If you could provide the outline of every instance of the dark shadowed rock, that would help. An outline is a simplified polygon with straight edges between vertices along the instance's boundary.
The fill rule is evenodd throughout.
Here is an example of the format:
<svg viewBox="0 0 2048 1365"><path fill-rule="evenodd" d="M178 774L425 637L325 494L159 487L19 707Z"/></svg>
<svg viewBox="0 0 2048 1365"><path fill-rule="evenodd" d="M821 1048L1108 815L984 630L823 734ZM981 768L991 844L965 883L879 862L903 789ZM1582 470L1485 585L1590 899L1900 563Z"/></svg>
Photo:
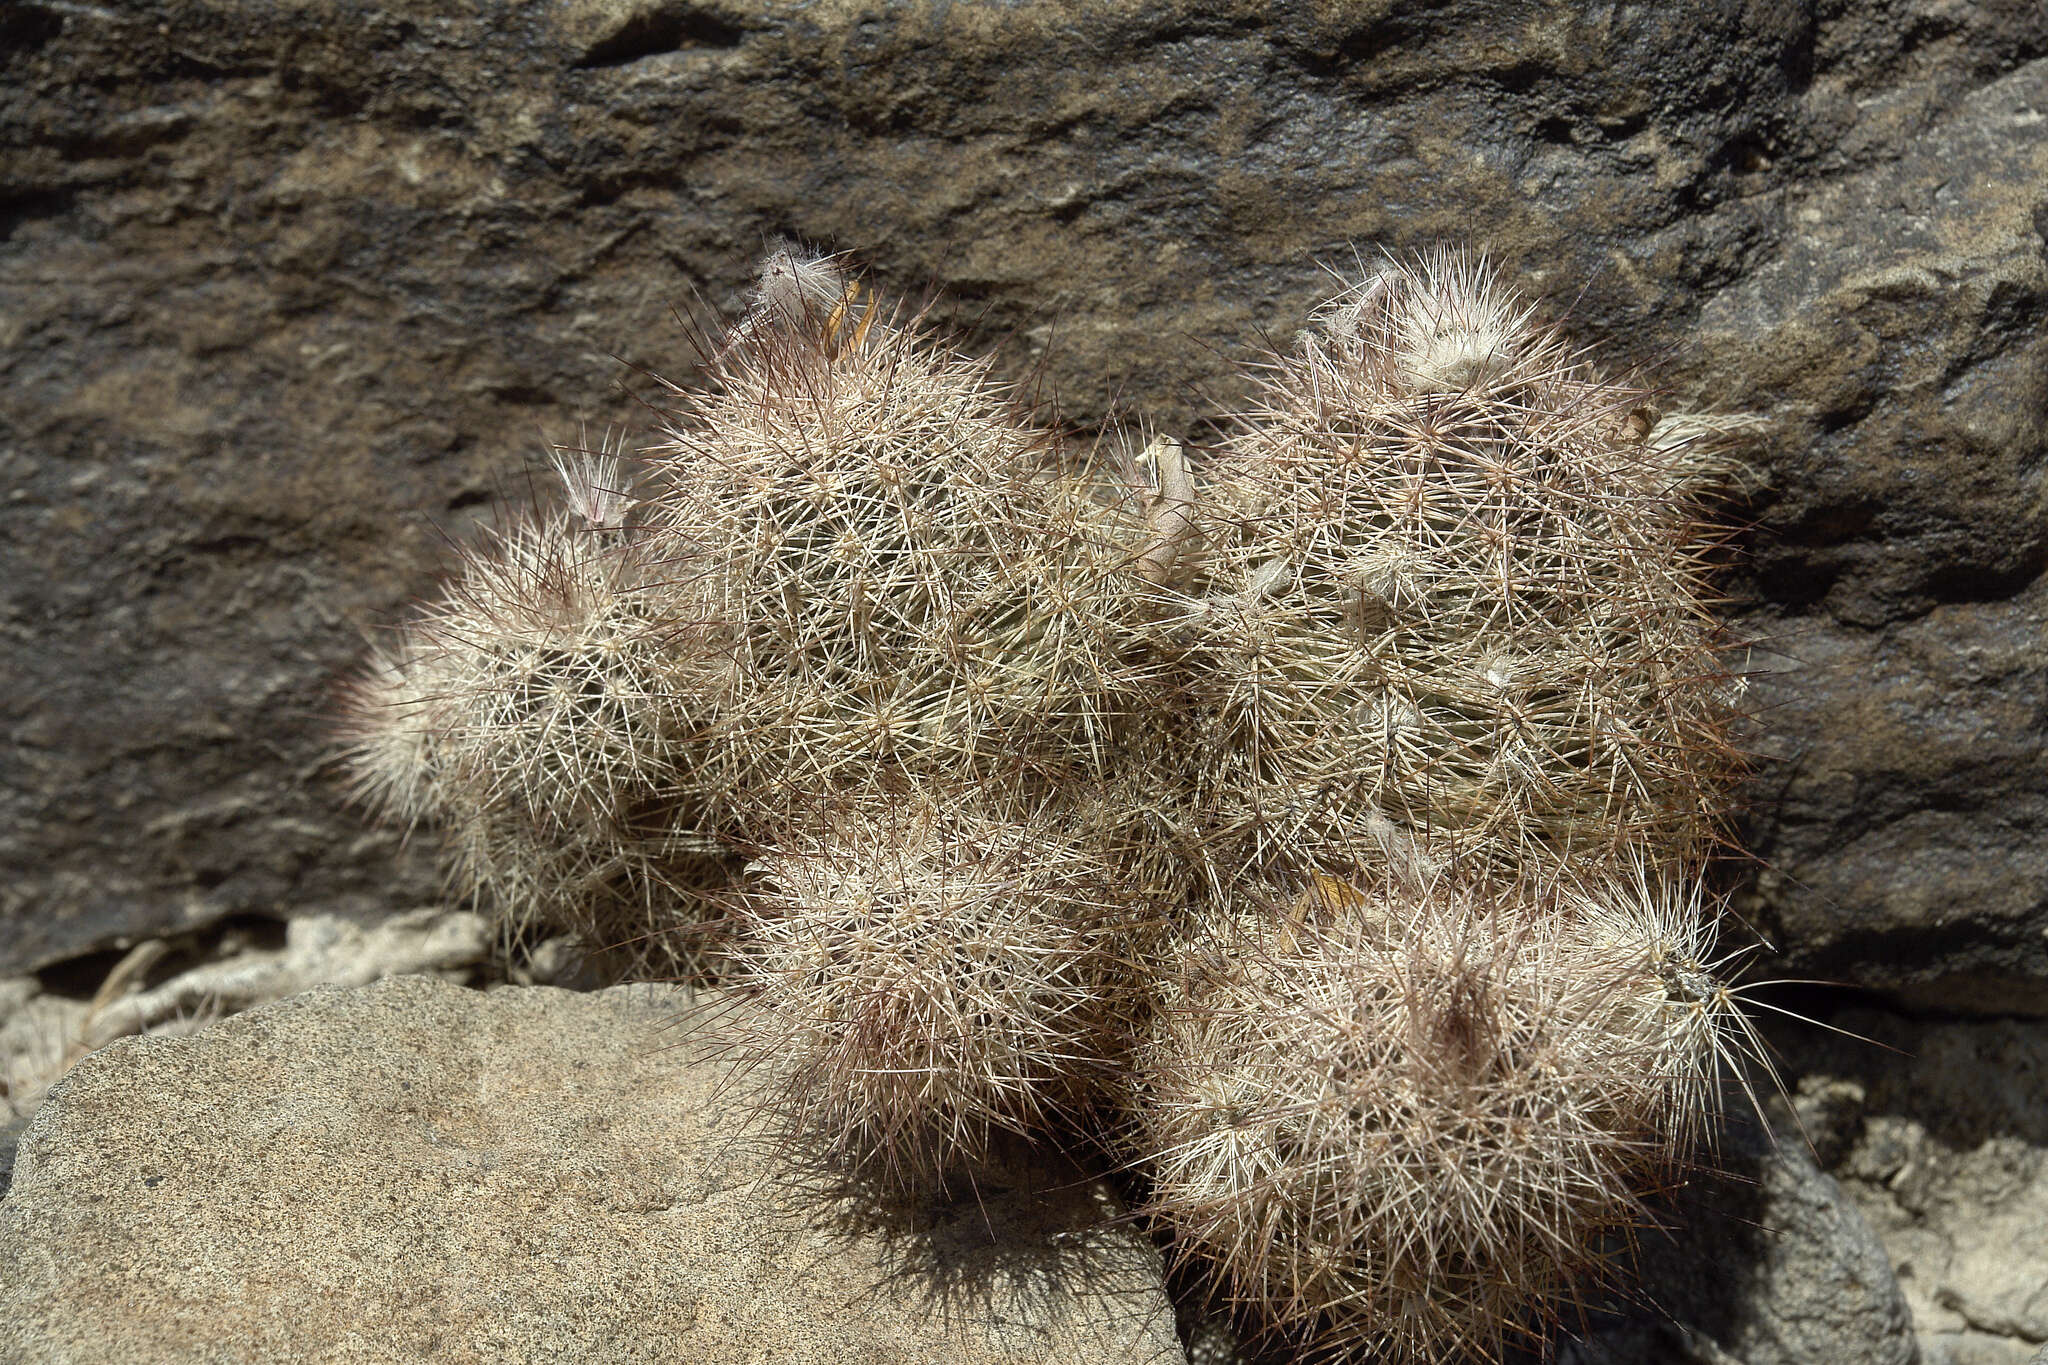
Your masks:
<svg viewBox="0 0 2048 1365"><path fill-rule="evenodd" d="M1158 1255L1102 1186L1058 1161L1018 1154L927 1200L891 1200L846 1190L791 1164L745 1122L746 1101L673 1025L682 997L633 987L588 995L513 987L484 995L415 976L348 991L327 987L238 1016L185 1040L124 1040L86 1059L60 1084L21 1140L13 1187L0 1211L0 1361L87 1365L363 1360L740 1361L819 1365L917 1361L1121 1364L1181 1361Z"/></svg>
<svg viewBox="0 0 2048 1365"><path fill-rule="evenodd" d="M26 1125L26 1117L10 1114L0 1114L0 1195L4 1195L11 1185L16 1153L20 1136Z"/></svg>
<svg viewBox="0 0 2048 1365"><path fill-rule="evenodd" d="M1882 1239L1913 1313L1927 1365L2025 1365L2048 1335L2048 1030L2038 1020L1916 1019L1859 1007L1829 1019L1873 1044L1816 1029L1781 1033L1788 1061L1803 1072L1799 1100L1828 1165Z"/></svg>
<svg viewBox="0 0 2048 1365"><path fill-rule="evenodd" d="M1739 1126L1724 1140L1723 1172L1700 1180L1677 1201L1679 1212L1670 1230L1646 1234L1640 1262L1642 1306L1616 1321L1602 1321L1561 1351L1566 1365L1812 1365L1818 1362L1866 1362L1870 1365L1916 1365L1921 1359L1912 1316L1881 1242L1857 1206L1804 1148L1790 1124L1777 1141L1749 1126Z"/></svg>
<svg viewBox="0 0 2048 1365"><path fill-rule="evenodd" d="M1598 7L1471 0L1313 8L1236 4L777 6L635 0L520 5L150 0L102 7L19 0L0 9L0 583L5 746L0 797L0 973L241 910L379 912L434 896L425 859L342 810L320 764L320 715L364 628L426 587L449 533L526 488L541 436L640 415L616 386L648 389L636 366L686 378L693 353L672 308L702 318L731 305L762 241L779 232L856 250L890 289L944 291L938 313L1089 425L1125 404L1200 441L1246 387L1231 367L1264 333L1287 338L1354 247L1471 237L1621 361L1668 357L1675 397L1763 414L1744 627L1790 663L1756 690L1766 709L1750 837L1770 866L1752 906L1808 973L1855 978L1954 1005L2048 1009L2044 413L2048 392L2048 11L2032 1Z"/></svg>

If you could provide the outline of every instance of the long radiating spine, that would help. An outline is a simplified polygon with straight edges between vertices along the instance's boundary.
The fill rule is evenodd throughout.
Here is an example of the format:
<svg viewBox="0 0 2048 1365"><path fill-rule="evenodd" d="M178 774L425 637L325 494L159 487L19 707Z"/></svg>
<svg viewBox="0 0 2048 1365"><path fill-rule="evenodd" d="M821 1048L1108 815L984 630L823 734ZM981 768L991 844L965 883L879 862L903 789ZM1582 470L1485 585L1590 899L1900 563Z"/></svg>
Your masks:
<svg viewBox="0 0 2048 1365"><path fill-rule="evenodd" d="M1154 719L1146 704L1159 679L1144 650L1149 554L1162 538L1132 490L1072 459L989 378L986 362L964 359L926 335L918 319L887 311L835 261L783 250L766 261L752 308L717 349L709 382L677 402L652 459L652 541L672 577L700 585L721 667L711 687L720 743L692 777L738 844L758 850L737 924L742 943L733 979L760 1004L735 1042L747 1064L768 1071L795 1126L847 1164L921 1180L974 1157L994 1132L1038 1129L1104 1088L1106 1057L1128 1043L1136 990L1124 963L1174 894L1175 870L1134 832L1145 822L1109 796Z"/></svg>

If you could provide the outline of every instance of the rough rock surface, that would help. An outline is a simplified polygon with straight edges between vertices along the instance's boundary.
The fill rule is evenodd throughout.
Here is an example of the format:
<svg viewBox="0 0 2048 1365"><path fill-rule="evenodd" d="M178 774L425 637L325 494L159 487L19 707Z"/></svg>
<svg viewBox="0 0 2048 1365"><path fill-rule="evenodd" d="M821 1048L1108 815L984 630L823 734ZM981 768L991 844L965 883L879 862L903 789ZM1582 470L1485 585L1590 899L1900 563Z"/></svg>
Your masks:
<svg viewBox="0 0 2048 1365"><path fill-rule="evenodd" d="M858 251L892 289L944 289L942 316L1042 378L1077 422L1104 419L1122 394L1145 416L1194 435L1243 391L1230 366L1262 332L1287 337L1354 244L1418 245L1447 232L1489 244L1512 280L1557 295L1577 335L1625 358L1671 357L1673 390L1773 419L1758 455L1746 621L1785 670L1758 685L1766 722L1750 833L1769 866L1749 906L1808 973L1852 978L1969 1008L2048 1010L2048 605L2043 414L2048 394L2048 10L2031 0L1612 7L1468 0L1315 7L1190 3L781 7L706 0L580 0L566 4L8 0L0 26L0 633L0 974L240 910L375 911L432 897L422 857L363 827L320 778L318 712L357 635L427 584L442 538L525 484L540 433L640 416L615 385L687 370L690 350L669 311L727 308L764 237L783 232Z"/></svg>
<svg viewBox="0 0 2048 1365"><path fill-rule="evenodd" d="M1920 1021L1860 1008L1829 1020L1883 1047L1815 1030L1780 1034L1790 1059L1802 1070L1799 1103L1820 1153L1882 1238L1913 1313L1927 1365L2025 1365L2048 1337L2048 1028L2031 1020Z"/></svg>
<svg viewBox="0 0 2048 1365"><path fill-rule="evenodd" d="M425 973L461 975L485 962L491 947L490 926L474 912L424 909L365 926L332 916L311 915L294 918L284 926L284 944L274 949L253 947L216 961L191 967L148 989L100 1002L83 1039L88 1047L97 1047L116 1038L145 1031L180 1016L224 1016L308 990L318 985L356 986L389 977Z"/></svg>
<svg viewBox="0 0 2048 1365"><path fill-rule="evenodd" d="M1725 1149L1728 1177L1696 1181L1682 1199L1669 1236L1648 1236L1637 1305L1616 1318L1598 1319L1586 1341L1565 1347L1562 1359L1582 1365L1759 1365L1766 1361L1907 1360L1915 1347L1920 1365L2038 1365L2048 1336L2048 1025L2038 1020L1912 1016L1821 996L1802 1002L1819 1013L1813 1021L1781 1021L1768 1031L1786 1088L1782 1096L1759 1076L1778 1143L1764 1142L1753 1125L1737 1125Z"/></svg>
<svg viewBox="0 0 2048 1365"><path fill-rule="evenodd" d="M1779 1114L1775 1139L1752 1123L1736 1125L1723 1141L1723 1173L1700 1180L1680 1198L1669 1232L1651 1232L1644 1237L1636 1310L1564 1346L1562 1365L1797 1365L1851 1360L1876 1365L1926 1365L1916 1340L1914 1319L1879 1237L1839 1183L1818 1167L1788 1115Z"/></svg>
<svg viewBox="0 0 2048 1365"><path fill-rule="evenodd" d="M301 916L280 925L245 923L176 940L150 939L136 945L80 995L49 988L36 976L0 979L0 1194L7 1190L16 1138L54 1083L91 1051L126 1035L184 1036L226 1015L321 985L360 985L389 976L425 972L463 984L486 962L491 932L482 917L472 912L430 908L396 915L370 926L328 915Z"/></svg>
<svg viewBox="0 0 2048 1365"><path fill-rule="evenodd" d="M862 1362L1174 1362L1182 1360L1157 1253L1130 1224L1104 1225L1119 1210L1108 1190L1055 1163L991 1167L969 1188L912 1207L830 1190L743 1131L720 1068L670 1030L681 997L636 986L587 996L539 987L475 993L417 976L350 991L325 988L232 1018L186 1040L126 1039L92 1056L63 1081L22 1139L13 1189L0 1208L0 1360L85 1365L324 1361L669 1361L852 1365Z"/></svg>
<svg viewBox="0 0 2048 1365"><path fill-rule="evenodd" d="M26 1126L28 1116L24 1114L0 1115L0 1195L4 1195L11 1183L19 1139Z"/></svg>

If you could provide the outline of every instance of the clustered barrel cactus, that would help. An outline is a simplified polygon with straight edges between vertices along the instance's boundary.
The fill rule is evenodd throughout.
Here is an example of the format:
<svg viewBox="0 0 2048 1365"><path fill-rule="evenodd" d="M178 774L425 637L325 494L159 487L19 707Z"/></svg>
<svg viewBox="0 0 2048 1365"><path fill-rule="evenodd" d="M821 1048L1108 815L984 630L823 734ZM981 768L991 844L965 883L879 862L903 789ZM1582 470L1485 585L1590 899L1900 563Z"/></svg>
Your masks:
<svg viewBox="0 0 2048 1365"><path fill-rule="evenodd" d="M1655 417L1645 390L1604 379L1470 255L1447 249L1365 271L1258 373L1258 400L1200 469L1166 437L1137 452L1074 448L1032 419L988 373L874 299L836 260L780 249L764 263L755 297L628 478L620 451L558 452L567 505L499 530L360 674L345 705L348 766L358 796L390 819L439 828L454 886L494 908L510 939L557 931L720 979L741 999L736 1047L801 1143L856 1170L911 1185L972 1162L997 1133L1091 1132L1123 1153L1174 1252L1253 1328L1307 1356L1427 1361L1496 1355L1589 1270L1707 1126L1739 1021L1710 965L1715 907L1698 882L1729 798L1731 690L1705 577L1714 540L1700 509L1717 464L1712 420Z"/></svg>

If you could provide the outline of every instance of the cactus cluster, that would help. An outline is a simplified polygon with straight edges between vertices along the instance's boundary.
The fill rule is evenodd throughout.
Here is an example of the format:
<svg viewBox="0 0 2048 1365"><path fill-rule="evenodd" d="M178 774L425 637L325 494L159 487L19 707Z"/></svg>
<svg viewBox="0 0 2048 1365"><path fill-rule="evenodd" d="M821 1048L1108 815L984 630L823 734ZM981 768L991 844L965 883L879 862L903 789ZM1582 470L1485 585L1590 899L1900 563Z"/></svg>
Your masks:
<svg viewBox="0 0 2048 1365"><path fill-rule="evenodd" d="M765 261L751 308L711 350L702 382L679 388L634 480L614 450L560 453L567 505L499 531L361 673L344 706L347 765L360 799L393 820L439 827L455 887L495 907L510 937L565 931L725 982L736 1051L808 1149L894 1184L943 1179L1003 1132L1089 1134L1124 1155L1143 1208L1188 1267L1251 1328L1304 1357L1494 1358L1580 1280L1701 1137L1742 1024L1710 962L1715 908L1697 886L1729 798L1731 693L1706 580L1714 539L1699 504L1718 460L1712 419L1657 419L1644 389L1604 379L1473 257L1454 249L1379 264L1324 306L1289 354L1268 356L1232 437L1198 467L1164 437L1137 453L1062 441L988 373L873 297L838 261L786 248Z"/></svg>

